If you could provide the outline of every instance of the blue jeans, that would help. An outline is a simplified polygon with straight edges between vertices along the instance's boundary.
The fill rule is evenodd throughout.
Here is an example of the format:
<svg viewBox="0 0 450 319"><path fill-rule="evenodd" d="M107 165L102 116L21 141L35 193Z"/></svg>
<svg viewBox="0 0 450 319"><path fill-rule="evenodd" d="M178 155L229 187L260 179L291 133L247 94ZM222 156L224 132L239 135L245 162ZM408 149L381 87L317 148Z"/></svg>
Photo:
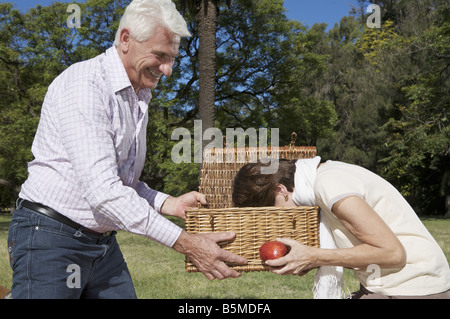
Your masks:
<svg viewBox="0 0 450 319"><path fill-rule="evenodd" d="M76 299L85 298L122 299L137 298L129 271L115 237L115 232L108 236L85 233L59 222L39 213L19 205L13 214L9 228L8 241L8 248L13 275L12 295L13 299Z"/></svg>

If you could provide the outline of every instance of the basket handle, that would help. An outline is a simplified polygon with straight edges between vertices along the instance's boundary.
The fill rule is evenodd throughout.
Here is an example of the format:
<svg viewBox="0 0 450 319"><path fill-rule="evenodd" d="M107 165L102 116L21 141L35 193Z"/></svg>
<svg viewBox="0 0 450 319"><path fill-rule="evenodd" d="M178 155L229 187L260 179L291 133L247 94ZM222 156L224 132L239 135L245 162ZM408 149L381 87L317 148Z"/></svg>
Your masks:
<svg viewBox="0 0 450 319"><path fill-rule="evenodd" d="M292 132L291 136L290 149L293 149L291 148L295 147L296 140L297 138L297 134L296 132Z"/></svg>

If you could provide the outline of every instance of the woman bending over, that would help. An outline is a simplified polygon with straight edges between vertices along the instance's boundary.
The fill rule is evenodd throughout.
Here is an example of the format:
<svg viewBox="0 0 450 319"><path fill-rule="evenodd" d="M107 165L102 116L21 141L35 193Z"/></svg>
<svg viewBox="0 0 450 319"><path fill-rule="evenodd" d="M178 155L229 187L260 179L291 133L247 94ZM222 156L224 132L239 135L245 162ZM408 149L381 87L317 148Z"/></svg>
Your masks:
<svg viewBox="0 0 450 319"><path fill-rule="evenodd" d="M320 156L313 159L291 160L280 160L278 172L271 174L262 174L260 169L267 165L259 162L245 165L235 177L233 188L233 203L239 207L278 206L289 207L318 205L321 209L320 217L321 221L320 236L321 248L310 247L288 238L278 240L291 247L290 253L280 259L266 261L273 273L284 275L291 274L302 275L314 268L319 268L316 278L316 298L340 298L341 294L342 267L353 269L361 285L360 291L353 293L351 298L450 298L450 269L444 253L410 206L397 189L381 177L359 166L336 161L320 162Z"/></svg>

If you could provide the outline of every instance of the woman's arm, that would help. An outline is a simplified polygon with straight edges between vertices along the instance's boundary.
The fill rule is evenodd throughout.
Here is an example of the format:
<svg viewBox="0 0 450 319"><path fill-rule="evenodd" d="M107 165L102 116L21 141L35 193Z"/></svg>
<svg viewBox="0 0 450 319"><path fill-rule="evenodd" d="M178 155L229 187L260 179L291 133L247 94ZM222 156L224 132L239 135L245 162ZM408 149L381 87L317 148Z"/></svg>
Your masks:
<svg viewBox="0 0 450 319"><path fill-rule="evenodd" d="M291 247L290 253L282 258L275 260L267 261L266 264L272 267L283 267L281 268L273 269L273 273L284 274L300 274L313 268L321 266L341 266L349 268L365 268L372 263L384 268L404 267L406 260L406 253L403 246L395 235L391 230L371 207L367 203L364 199L354 196L349 196L335 203L332 208L332 211L342 224L363 243L352 248L338 249L323 249L306 246L290 239L278 239Z"/></svg>

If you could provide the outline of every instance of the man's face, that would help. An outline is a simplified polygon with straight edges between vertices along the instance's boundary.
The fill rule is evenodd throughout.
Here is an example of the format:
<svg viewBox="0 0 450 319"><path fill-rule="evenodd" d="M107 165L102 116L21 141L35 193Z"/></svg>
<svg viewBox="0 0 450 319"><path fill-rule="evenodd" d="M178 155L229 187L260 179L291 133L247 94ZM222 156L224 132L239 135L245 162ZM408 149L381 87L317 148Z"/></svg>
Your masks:
<svg viewBox="0 0 450 319"><path fill-rule="evenodd" d="M164 28L158 28L150 39L143 42L139 42L129 37L124 39L127 45L127 49L122 59L126 70L135 91L136 92L143 88L155 89L162 75L169 77L172 73L175 57L179 54L180 37L171 33ZM121 48L124 48L121 42Z"/></svg>

